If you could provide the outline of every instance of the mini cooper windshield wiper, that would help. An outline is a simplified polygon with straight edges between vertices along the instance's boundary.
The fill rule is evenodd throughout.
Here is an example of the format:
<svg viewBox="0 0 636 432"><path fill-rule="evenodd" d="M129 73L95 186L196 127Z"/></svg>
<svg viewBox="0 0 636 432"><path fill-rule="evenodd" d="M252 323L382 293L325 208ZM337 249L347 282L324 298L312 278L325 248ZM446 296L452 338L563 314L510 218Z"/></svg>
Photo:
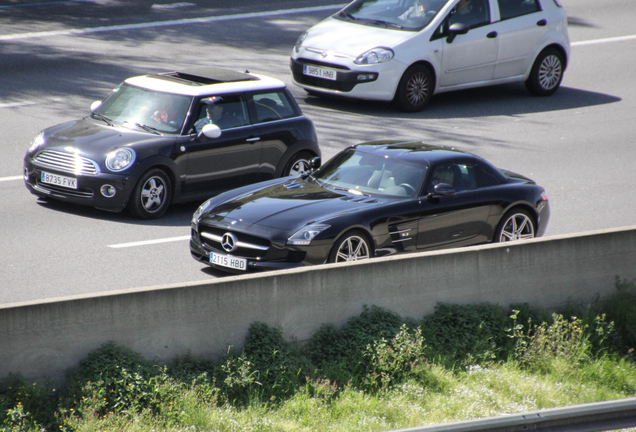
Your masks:
<svg viewBox="0 0 636 432"><path fill-rule="evenodd" d="M161 135L161 133L155 128L144 124L136 123L135 124L135 125L149 132L153 133L157 135Z"/></svg>
<svg viewBox="0 0 636 432"><path fill-rule="evenodd" d="M92 117L103 121L109 125L110 126L112 126L112 119L102 114L96 113L92 113L91 116Z"/></svg>

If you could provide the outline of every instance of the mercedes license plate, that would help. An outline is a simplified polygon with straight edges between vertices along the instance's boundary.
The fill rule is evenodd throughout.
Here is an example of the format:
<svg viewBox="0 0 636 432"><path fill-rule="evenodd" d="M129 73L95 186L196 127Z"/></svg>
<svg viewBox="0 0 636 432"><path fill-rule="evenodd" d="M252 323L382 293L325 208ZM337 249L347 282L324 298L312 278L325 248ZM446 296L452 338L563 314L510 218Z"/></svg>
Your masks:
<svg viewBox="0 0 636 432"><path fill-rule="evenodd" d="M223 254L214 253L210 253L210 263L220 266L237 270L245 271L247 268L247 259L232 256Z"/></svg>
<svg viewBox="0 0 636 432"><path fill-rule="evenodd" d="M49 173L43 171L41 174L41 182L66 188L73 189L78 189L77 182L76 178L67 177Z"/></svg>
<svg viewBox="0 0 636 432"><path fill-rule="evenodd" d="M307 65L303 65L303 74L305 75L317 77L330 80L336 80L337 71L329 69L321 68Z"/></svg>

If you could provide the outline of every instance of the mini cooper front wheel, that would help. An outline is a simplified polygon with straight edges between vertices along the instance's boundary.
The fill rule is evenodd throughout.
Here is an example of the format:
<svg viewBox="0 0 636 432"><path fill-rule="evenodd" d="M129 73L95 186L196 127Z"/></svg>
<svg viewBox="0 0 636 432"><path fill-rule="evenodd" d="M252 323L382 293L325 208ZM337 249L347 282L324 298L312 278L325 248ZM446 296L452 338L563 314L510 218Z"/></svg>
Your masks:
<svg viewBox="0 0 636 432"><path fill-rule="evenodd" d="M334 246L330 254L329 261L330 263L366 260L371 257L371 249L366 237L362 232L356 231L351 231L340 238Z"/></svg>
<svg viewBox="0 0 636 432"><path fill-rule="evenodd" d="M142 219L155 219L161 217L165 212L169 206L172 198L172 188L170 179L164 171L158 168L154 168L144 173L137 183L134 189L128 205L128 209L132 215Z"/></svg>

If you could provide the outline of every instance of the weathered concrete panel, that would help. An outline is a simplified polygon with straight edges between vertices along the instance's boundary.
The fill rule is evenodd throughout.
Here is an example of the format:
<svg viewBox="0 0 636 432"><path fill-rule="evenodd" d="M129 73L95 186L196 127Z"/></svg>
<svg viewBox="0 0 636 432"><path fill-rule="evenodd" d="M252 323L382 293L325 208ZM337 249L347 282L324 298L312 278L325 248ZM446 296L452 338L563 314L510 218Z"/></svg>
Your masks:
<svg viewBox="0 0 636 432"><path fill-rule="evenodd" d="M568 302L585 302L613 291L616 276L636 280L636 227L532 240L513 244L500 244L390 257L352 264L329 265L254 275L236 276L195 283L156 287L11 305L0 307L0 381L13 372L33 380L61 380L66 369L75 365L90 352L109 340L128 347L150 358L164 362L188 352L196 356L221 356L230 344L240 349L250 324L259 321L281 328L286 339L302 341L307 339L323 324L343 325L350 316L358 315L364 305L384 307L405 317L420 318L431 313L438 302L465 304L488 302L503 305L526 303L545 308L556 308Z"/></svg>

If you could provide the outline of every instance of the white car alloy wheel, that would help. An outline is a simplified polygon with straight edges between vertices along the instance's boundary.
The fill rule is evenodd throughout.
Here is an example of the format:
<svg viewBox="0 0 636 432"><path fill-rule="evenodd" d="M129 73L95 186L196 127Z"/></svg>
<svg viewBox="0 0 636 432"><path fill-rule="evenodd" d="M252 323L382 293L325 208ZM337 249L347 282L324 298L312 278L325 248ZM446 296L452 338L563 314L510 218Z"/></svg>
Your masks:
<svg viewBox="0 0 636 432"><path fill-rule="evenodd" d="M547 48L541 52L535 61L529 76L526 82L526 86L531 93L540 96L547 96L553 94L559 87L563 77L564 63L562 54L557 50L553 48Z"/></svg>
<svg viewBox="0 0 636 432"><path fill-rule="evenodd" d="M410 68L404 73L397 90L395 100L401 110L408 112L415 112L423 109L430 99L432 92L432 78L428 69L425 66L417 65Z"/></svg>
<svg viewBox="0 0 636 432"><path fill-rule="evenodd" d="M555 55L550 55L545 58L541 64L539 70L539 75L538 77L541 87L547 90L551 90L552 89L559 84L561 78L562 72L562 67L560 59Z"/></svg>

